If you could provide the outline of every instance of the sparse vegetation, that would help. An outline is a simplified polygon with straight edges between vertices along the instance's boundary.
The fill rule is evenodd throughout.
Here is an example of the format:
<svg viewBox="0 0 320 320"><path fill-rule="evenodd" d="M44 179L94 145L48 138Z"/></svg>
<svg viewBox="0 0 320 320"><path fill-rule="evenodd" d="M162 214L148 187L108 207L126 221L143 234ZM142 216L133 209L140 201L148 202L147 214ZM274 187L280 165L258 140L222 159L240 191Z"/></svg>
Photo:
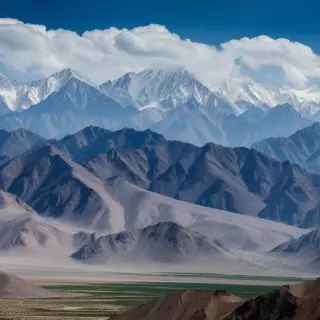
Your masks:
<svg viewBox="0 0 320 320"><path fill-rule="evenodd" d="M161 282L142 282L138 283L120 283L98 284L79 284L55 285L45 286L45 288L51 290L63 293L63 297L46 299L14 300L0 300L0 320L8 319L23 320L47 319L51 320L74 319L107 319L112 315L133 307L157 297L165 295L174 291L188 289L225 289L234 294L240 296L247 298L268 292L276 287L272 286L217 284L183 283Z"/></svg>

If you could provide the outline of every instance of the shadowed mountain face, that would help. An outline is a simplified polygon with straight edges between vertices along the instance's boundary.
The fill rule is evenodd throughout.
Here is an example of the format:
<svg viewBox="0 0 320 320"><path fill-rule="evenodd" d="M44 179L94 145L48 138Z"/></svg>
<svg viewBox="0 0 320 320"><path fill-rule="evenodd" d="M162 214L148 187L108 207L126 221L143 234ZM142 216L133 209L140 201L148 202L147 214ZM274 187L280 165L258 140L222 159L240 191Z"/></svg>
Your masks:
<svg viewBox="0 0 320 320"><path fill-rule="evenodd" d="M211 241L201 234L191 231L173 222L160 222L158 224L141 229L131 230L105 236L90 241L72 255L73 259L89 263L114 263L128 261L143 263L160 263L179 263L192 262L195 264L205 261L213 261L218 259L221 262L227 260L225 254L227 251L218 241Z"/></svg>
<svg viewBox="0 0 320 320"><path fill-rule="evenodd" d="M141 131L136 131L132 129L125 128L117 131L110 131L99 127L90 126L72 135L69 135L58 141L51 142L58 148L74 160L80 163L84 163L91 159L93 159L101 153L107 152L112 149L140 148L167 142L163 136L149 130Z"/></svg>
<svg viewBox="0 0 320 320"><path fill-rule="evenodd" d="M107 201L110 197L106 193L99 179L93 176L82 167L74 163L58 150L50 146L46 146L31 151L10 160L0 168L0 174L1 188L6 191L17 196L25 202L40 214L68 220L78 223L77 221L89 227L100 227L105 229L109 229L108 222L112 223L111 219L107 219L112 212L111 208L114 202L110 200L107 205Z"/></svg>
<svg viewBox="0 0 320 320"><path fill-rule="evenodd" d="M42 235L46 233L39 224L38 220L27 221L18 219L13 220L12 210L22 215L21 211L32 211L31 208L43 217L49 217L75 225L89 234L75 236L74 240L78 247L90 237L90 232L96 232L105 234L119 232L124 230L139 229L155 224L161 221L173 221L221 241L227 245L241 249L266 248L270 250L277 245L302 234L302 230L269 221L247 216L236 215L232 213L196 205L171 198L141 188L121 177L102 179L73 161L60 151L51 146L44 146L27 152L20 156L11 159L0 167L0 189L20 198L20 203L26 203L25 207L30 209L21 209L19 205L5 207L5 203L12 203L8 200L4 201L3 210L0 215L0 219L6 215L6 222L11 221L11 226L17 226L18 232L9 235L10 240L22 236L26 239L25 243L37 243L36 239L38 234ZM162 154L164 162L159 161L152 171L147 172L146 178L161 175L161 170L167 170L168 158L174 164L179 154L174 146L170 151ZM25 223L36 237L26 237L18 231L24 229ZM181 144L182 155L186 150L201 149L188 144ZM222 203L228 205L228 199L223 199ZM130 172L123 167L120 172ZM246 206L244 202L239 202L241 206ZM173 145L178 147L180 143L177 142ZM214 194L208 194L212 197L219 196ZM230 233L234 234L232 238L228 237ZM153 158L156 162L156 153ZM235 197L239 196L235 191Z"/></svg>
<svg viewBox="0 0 320 320"><path fill-rule="evenodd" d="M292 135L286 138L285 137L277 138L270 138L253 144L253 148L261 152L267 156L282 161L290 160L288 161L298 164L312 172L320 173L320 123L316 123L308 127L298 131Z"/></svg>
<svg viewBox="0 0 320 320"><path fill-rule="evenodd" d="M288 257L292 257L297 258L307 266L319 267L320 263L320 231L319 227L318 227L303 235L297 238L288 241L276 247L272 251L280 254L280 255L284 254Z"/></svg>
<svg viewBox="0 0 320 320"><path fill-rule="evenodd" d="M142 319L149 320L167 319L184 320L258 320L300 320L304 319L313 320L319 319L320 314L319 301L320 297L319 286L319 280L287 286L284 286L279 289L251 299L246 301L238 297L233 296L222 290L212 291L199 291L201 290L179 292L157 299L133 309L111 318L113 320L138 320Z"/></svg>
<svg viewBox="0 0 320 320"><path fill-rule="evenodd" d="M61 150L65 150L74 159L82 163L93 173L107 183L110 179L121 178L143 188L172 198L210 207L244 214L255 215L265 218L301 226L314 225L318 220L317 210L320 181L319 176L308 173L297 165L293 165L288 162L282 163L268 158L255 150L244 148L232 148L224 147L210 143L200 148L190 144L177 141L168 141L161 136L149 130L139 132L129 129L112 132L90 127L83 130L60 141L58 145Z"/></svg>
<svg viewBox="0 0 320 320"><path fill-rule="evenodd" d="M93 124L112 129L117 128L126 124L126 119L135 115L138 111L133 107L123 108L115 101L96 88L76 78L70 78L58 91L50 94L46 99L22 112L18 113L9 113L1 117L0 122L0 127L6 130L15 130L21 128L31 130L40 135L47 138L55 138L72 132L76 132L86 126Z"/></svg>
<svg viewBox="0 0 320 320"><path fill-rule="evenodd" d="M75 212L88 212L90 207L92 212L110 212L104 210L101 200L94 201L96 196L109 185L108 194L114 194L109 184L116 179L124 179L146 190L154 192L176 199L208 207L244 214L251 215L299 226L311 226L320 222L319 206L320 184L320 177L288 162L281 163L267 157L253 149L224 147L210 143L202 147L177 141L168 141L163 136L148 130L139 132L132 129L123 129L115 132L90 126L73 135L69 135L59 141L55 140L51 141L35 140L34 147L31 142L24 147L35 149L10 160L4 158L0 168L1 188L18 196L38 212L61 217L67 212L72 217ZM44 143L56 146L36 147ZM99 186L100 191L96 191L92 186ZM83 166L75 163L71 159L75 160Z"/></svg>
<svg viewBox="0 0 320 320"><path fill-rule="evenodd" d="M12 132L8 132L4 130L0 130L0 157L3 158L11 158L19 155L38 146L43 145L47 142L45 139L29 131L22 129L17 130ZM2 159L0 159L0 164L4 162Z"/></svg>

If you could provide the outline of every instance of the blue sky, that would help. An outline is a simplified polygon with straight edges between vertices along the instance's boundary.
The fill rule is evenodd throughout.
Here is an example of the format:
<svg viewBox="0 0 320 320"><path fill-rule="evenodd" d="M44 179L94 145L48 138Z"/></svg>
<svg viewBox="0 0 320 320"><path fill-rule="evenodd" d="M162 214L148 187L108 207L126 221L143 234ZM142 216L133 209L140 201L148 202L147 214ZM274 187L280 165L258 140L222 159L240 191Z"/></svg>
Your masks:
<svg viewBox="0 0 320 320"><path fill-rule="evenodd" d="M98 83L110 79L114 79L129 71L140 71L146 68L173 65L178 65L184 67L193 73L201 80L211 85L215 85L222 80L231 78L252 79L266 85L299 87L318 82L320 78L320 22L319 18L320 4L315 0L295 1L281 0L255 1L251 0L189 1L174 0L150 1L139 0L133 1L93 0L12 0L1 3L0 18L0 72L11 78L24 81L46 76L63 68L70 67Z"/></svg>
<svg viewBox="0 0 320 320"><path fill-rule="evenodd" d="M319 17L320 5L317 0L298 1L294 0L270 0L266 1L254 0L205 0L191 1L171 0L153 1L137 0L133 1L95 0L10 0L1 3L0 17L7 17L16 18L25 22L45 25L49 28L55 29L60 28L71 30L81 33L87 30L98 29L106 29L113 25L119 28L130 28L146 25L153 23L164 25L172 32L177 32L181 37L216 45L229 40L244 37L252 37L265 34L274 38L283 37L304 43L312 47L315 51L320 52L320 21Z"/></svg>

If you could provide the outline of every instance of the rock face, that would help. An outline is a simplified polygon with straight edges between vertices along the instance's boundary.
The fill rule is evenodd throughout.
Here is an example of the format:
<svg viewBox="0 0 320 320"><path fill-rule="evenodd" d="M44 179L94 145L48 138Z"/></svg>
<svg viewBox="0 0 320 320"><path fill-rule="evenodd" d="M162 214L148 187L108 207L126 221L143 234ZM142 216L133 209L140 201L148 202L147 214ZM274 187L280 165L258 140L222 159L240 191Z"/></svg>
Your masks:
<svg viewBox="0 0 320 320"><path fill-rule="evenodd" d="M252 319L259 320L280 320L284 319L291 320L301 320L305 319L312 320L317 320L320 316L320 310L319 306L320 298L320 289L319 291L320 280L318 279L313 281L294 285L286 286L274 291L248 301L239 307L230 315L222 319L225 320L239 320L237 319L246 320Z"/></svg>
<svg viewBox="0 0 320 320"><path fill-rule="evenodd" d="M11 274L0 271L0 299L14 299L45 298L56 297L59 295L57 294L41 288L31 282L24 280L21 278Z"/></svg>
<svg viewBox="0 0 320 320"><path fill-rule="evenodd" d="M111 318L110 320L162 320L166 319L175 320L207 320L222 319L227 314L233 311L238 306L244 302L244 299L228 294L225 290L205 291L200 290L190 291L186 291L174 293L166 297L159 298L120 315Z"/></svg>
<svg viewBox="0 0 320 320"><path fill-rule="evenodd" d="M158 320L162 319L185 320L271 320L316 320L320 318L320 309L319 305L320 299L320 279L314 281L293 285L284 286L279 289L246 301L244 299L230 295L224 291L188 291L175 293L155 300L111 318L113 320Z"/></svg>
<svg viewBox="0 0 320 320"><path fill-rule="evenodd" d="M280 289L266 294L250 300L246 302L235 310L234 312L223 319L224 320L238 320L236 319L247 320L251 319L260 320L265 320L263 319L274 320L293 319L297 311L298 303L298 298L293 295L288 288L284 287Z"/></svg>

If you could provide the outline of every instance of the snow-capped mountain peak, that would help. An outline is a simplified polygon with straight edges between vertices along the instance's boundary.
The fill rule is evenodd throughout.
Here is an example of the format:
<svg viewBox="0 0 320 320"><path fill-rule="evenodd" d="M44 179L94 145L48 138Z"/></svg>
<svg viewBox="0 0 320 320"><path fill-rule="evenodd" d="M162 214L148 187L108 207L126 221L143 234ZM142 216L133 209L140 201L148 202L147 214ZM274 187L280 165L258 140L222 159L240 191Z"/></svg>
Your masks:
<svg viewBox="0 0 320 320"><path fill-rule="evenodd" d="M82 76L74 70L67 68L53 74L47 78L30 82L31 83L23 83L8 79L5 77L0 75L0 97L9 110L16 111L21 111L27 109L31 106L39 103L47 98L51 94L58 91L70 81L70 80L75 79L93 86L97 86L86 78Z"/></svg>
<svg viewBox="0 0 320 320"><path fill-rule="evenodd" d="M128 91L128 92L135 101L149 101L166 98L170 94L169 89L174 90L181 86L196 80L194 76L185 69L179 68L180 69L167 70L151 69L147 69L141 72L137 73L132 72L126 74L122 77L118 79L113 82L113 86L121 88Z"/></svg>
<svg viewBox="0 0 320 320"><path fill-rule="evenodd" d="M95 87L97 86L97 84L93 82L86 77L82 75L78 72L75 70L70 68L66 68L56 73L52 74L49 78L38 81L39 85L41 82L50 81L54 81L54 79L59 83L60 87L67 83L68 81L72 79L76 79ZM36 82L32 82L31 85L34 84L32 83L37 84L37 80ZM59 87L58 85L57 88Z"/></svg>
<svg viewBox="0 0 320 320"><path fill-rule="evenodd" d="M219 97L197 79L194 75L184 68L179 67L170 69L147 69L141 72L137 73L132 72L128 73L116 80L107 82L100 87L103 91L121 104L128 103L132 101L136 107L140 110L151 108L155 108L166 112L182 106L192 100L197 102L202 107L214 109L219 109L219 106L229 104L227 112L229 112L229 106L236 113L238 113L237 107L231 103L224 97ZM118 100L121 96L122 101Z"/></svg>
<svg viewBox="0 0 320 320"><path fill-rule="evenodd" d="M241 102L246 102L258 106L266 105L272 108L278 105L289 104L304 116L311 116L320 110L320 86L316 85L306 88L301 89L276 87L273 88L264 86L252 80L244 79L232 78L223 81L219 86L211 89L215 93L220 96L225 97L233 103L238 104Z"/></svg>

